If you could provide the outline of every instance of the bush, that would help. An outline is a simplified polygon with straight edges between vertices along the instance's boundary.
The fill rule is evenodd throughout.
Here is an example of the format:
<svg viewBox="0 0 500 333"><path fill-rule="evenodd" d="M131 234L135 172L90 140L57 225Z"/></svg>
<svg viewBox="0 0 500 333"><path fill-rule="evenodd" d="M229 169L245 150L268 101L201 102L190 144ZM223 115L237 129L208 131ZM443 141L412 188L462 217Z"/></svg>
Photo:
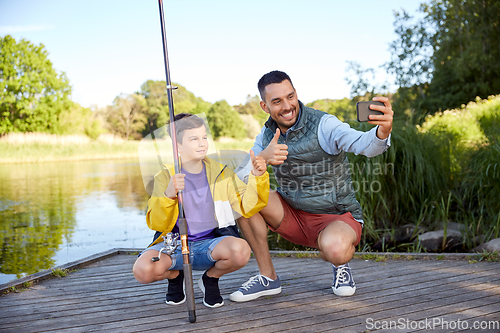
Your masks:
<svg viewBox="0 0 500 333"><path fill-rule="evenodd" d="M225 100L223 100L214 103L208 111L207 118L212 135L214 139L225 136L235 138L242 138L246 137L246 132L244 124L239 115Z"/></svg>
<svg viewBox="0 0 500 333"><path fill-rule="evenodd" d="M431 230L437 228L442 222L453 221L463 223L468 227L466 232L467 248L473 247L473 237L483 235L485 240L498 237L500 216L500 145L498 141L500 126L500 95L486 100L478 100L458 110L445 111L426 118L420 128L401 122L394 123L391 139L391 147L386 153L370 158L363 156L350 154L349 159L352 165L353 183L358 186L357 197L363 207L365 222L364 241L369 244L377 240L381 234L408 223L413 223ZM372 125L354 123L350 124L360 130L367 131Z"/></svg>

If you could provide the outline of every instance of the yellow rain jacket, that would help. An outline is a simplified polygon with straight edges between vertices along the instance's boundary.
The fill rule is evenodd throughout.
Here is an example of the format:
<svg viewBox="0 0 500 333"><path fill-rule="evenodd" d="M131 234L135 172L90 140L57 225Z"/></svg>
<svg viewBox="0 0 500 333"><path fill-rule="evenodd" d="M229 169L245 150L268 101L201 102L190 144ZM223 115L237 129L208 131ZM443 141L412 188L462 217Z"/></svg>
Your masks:
<svg viewBox="0 0 500 333"><path fill-rule="evenodd" d="M248 218L258 212L267 205L268 201L270 184L269 181L269 175L267 171L260 176L249 175L248 184L243 183L234 172L220 163L206 156L203 161L205 165L208 183L210 187L215 207L216 219L221 229L235 224L233 211L240 215ZM161 171L156 174L154 178L154 189L151 197L148 202L148 209L146 217L147 224L150 229L163 233L149 246L162 242L162 237L172 230L177 221L179 212L177 198L173 199L168 198L165 193L168 186L171 174L174 174L174 165L166 166L168 173Z"/></svg>

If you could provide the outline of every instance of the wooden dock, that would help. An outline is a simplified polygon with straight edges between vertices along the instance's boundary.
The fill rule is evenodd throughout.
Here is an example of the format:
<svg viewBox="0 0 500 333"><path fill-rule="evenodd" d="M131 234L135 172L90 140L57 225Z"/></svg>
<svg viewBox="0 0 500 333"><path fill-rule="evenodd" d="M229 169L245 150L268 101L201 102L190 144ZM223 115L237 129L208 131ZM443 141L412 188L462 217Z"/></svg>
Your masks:
<svg viewBox="0 0 500 333"><path fill-rule="evenodd" d="M41 281L24 291L0 296L0 332L153 332L233 332L237 331L258 332L415 332L453 332L457 331L500 332L500 262L472 262L468 260L406 259L389 259L385 261L353 259L351 265L357 286L356 295L349 297L338 297L331 292L332 266L318 258L304 258L276 256L273 261L282 280L282 294L243 303L230 302L229 295L251 276L257 274L257 265L253 257L245 268L220 278L221 292L226 302L223 307L212 309L202 306L202 292L195 286L197 323L188 323L186 305L170 306L164 304L166 281L143 286L134 279L131 269L137 255L119 254L108 257L72 272L61 278L55 277ZM195 272L195 282L203 272Z"/></svg>

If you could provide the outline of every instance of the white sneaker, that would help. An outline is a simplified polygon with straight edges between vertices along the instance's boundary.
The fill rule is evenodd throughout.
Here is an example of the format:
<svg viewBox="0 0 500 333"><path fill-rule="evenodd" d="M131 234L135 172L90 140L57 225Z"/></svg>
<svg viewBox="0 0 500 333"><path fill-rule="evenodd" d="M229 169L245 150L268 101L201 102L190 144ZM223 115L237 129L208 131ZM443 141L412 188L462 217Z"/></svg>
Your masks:
<svg viewBox="0 0 500 333"><path fill-rule="evenodd" d="M234 292L230 295L230 300L237 302L243 302L253 300L263 296L273 295L281 293L281 285L279 275L276 280L273 280L260 274L252 277L239 288L238 291Z"/></svg>
<svg viewBox="0 0 500 333"><path fill-rule="evenodd" d="M336 268L333 264L333 282L332 289L335 295L342 296L350 296L354 294L356 290L356 288L349 265L347 263Z"/></svg>

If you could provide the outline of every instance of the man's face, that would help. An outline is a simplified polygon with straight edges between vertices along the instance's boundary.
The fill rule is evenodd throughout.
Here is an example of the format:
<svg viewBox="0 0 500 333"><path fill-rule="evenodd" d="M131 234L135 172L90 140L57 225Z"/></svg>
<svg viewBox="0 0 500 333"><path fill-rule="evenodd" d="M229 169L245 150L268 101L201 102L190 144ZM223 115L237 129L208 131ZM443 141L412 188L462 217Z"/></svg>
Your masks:
<svg viewBox="0 0 500 333"><path fill-rule="evenodd" d="M285 80L280 83L269 84L265 88L265 101L260 102L261 107L265 112L270 114L271 118L277 123L282 133L284 133L295 124L299 115L299 111L300 109L297 94L290 81Z"/></svg>
<svg viewBox="0 0 500 333"><path fill-rule="evenodd" d="M183 162L195 160L202 160L207 155L208 149L208 140L205 126L201 126L201 127L193 129L189 129L182 132L182 143L178 143L179 153Z"/></svg>

